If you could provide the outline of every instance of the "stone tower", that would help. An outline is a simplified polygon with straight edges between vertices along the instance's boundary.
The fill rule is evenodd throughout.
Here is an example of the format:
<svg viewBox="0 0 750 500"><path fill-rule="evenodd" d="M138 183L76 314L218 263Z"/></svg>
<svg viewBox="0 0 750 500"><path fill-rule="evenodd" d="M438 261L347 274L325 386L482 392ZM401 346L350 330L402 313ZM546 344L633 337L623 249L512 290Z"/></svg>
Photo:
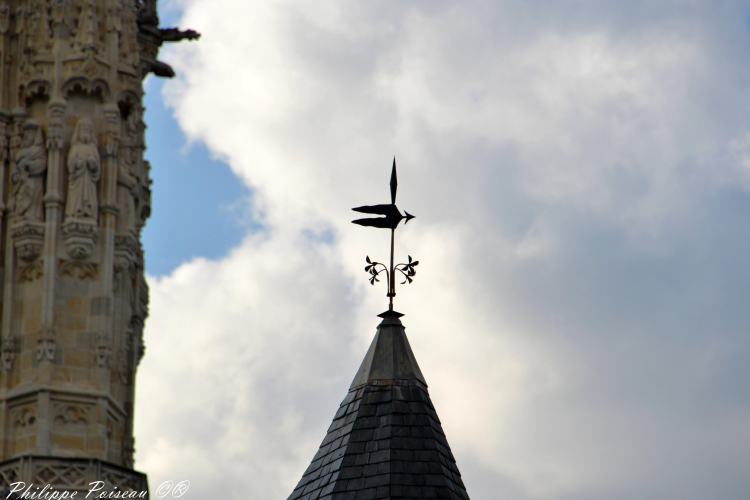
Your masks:
<svg viewBox="0 0 750 500"><path fill-rule="evenodd" d="M2 288L0 311L0 483L6 485L18 481L59 490L88 490L92 481L105 481L108 488L147 490L146 475L133 470L133 410L136 369L144 352L142 336L148 301L140 233L150 212L150 165L144 160L143 79L149 72L168 77L175 75L169 66L155 59L162 42L197 37L195 32L158 28L155 0L0 0L0 269Z"/></svg>

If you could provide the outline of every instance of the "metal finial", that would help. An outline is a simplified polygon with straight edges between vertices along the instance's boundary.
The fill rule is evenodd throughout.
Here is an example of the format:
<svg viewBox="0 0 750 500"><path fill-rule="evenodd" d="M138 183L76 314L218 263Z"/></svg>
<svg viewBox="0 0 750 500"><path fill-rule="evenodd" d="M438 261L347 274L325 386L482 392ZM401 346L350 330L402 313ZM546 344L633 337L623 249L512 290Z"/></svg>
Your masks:
<svg viewBox="0 0 750 500"><path fill-rule="evenodd" d="M391 176L390 182L391 200L394 206L396 202L397 186L398 186L397 180L396 163L395 155L394 157Z"/></svg>
<svg viewBox="0 0 750 500"><path fill-rule="evenodd" d="M395 231L402 219L406 219L405 225L410 220L416 217L406 212L402 215L395 204L398 182L397 184L396 161L394 156L390 183L391 199L392 203L370 206L362 206L351 209L361 213L381 215L385 217L358 219L351 222L363 226L391 229L391 241L390 266L388 267L381 263L373 261L367 255L365 271L370 274L370 283L379 282L378 275L385 272L388 287L389 311L393 311L393 299L396 295L395 288L395 271L401 272L405 279L401 284L411 283L416 273L415 267L420 263L408 255L408 262L394 265L394 249Z"/></svg>

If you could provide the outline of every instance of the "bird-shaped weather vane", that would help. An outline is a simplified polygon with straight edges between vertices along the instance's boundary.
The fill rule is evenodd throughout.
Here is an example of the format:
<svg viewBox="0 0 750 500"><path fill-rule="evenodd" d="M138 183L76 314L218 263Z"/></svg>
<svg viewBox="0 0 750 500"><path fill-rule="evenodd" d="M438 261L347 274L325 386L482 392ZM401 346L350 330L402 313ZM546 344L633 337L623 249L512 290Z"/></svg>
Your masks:
<svg viewBox="0 0 750 500"><path fill-rule="evenodd" d="M358 219L351 222L355 224L366 226L389 229L391 230L390 260L390 266L386 268L385 264L373 261L367 255L365 271L370 274L370 283L374 284L379 281L378 277L381 273L385 273L388 287L389 311L393 311L393 299L396 295L395 288L395 272L400 272L405 279L401 284L411 283L416 273L415 268L419 262L413 261L411 256L408 256L408 262L394 265L394 247L395 231L402 219L406 219L405 225L410 220L416 217L406 212L402 215L396 205L397 182L396 161L394 157L390 182L391 204L384 204L369 206L363 206L351 209L357 212L369 214L383 215L385 217Z"/></svg>

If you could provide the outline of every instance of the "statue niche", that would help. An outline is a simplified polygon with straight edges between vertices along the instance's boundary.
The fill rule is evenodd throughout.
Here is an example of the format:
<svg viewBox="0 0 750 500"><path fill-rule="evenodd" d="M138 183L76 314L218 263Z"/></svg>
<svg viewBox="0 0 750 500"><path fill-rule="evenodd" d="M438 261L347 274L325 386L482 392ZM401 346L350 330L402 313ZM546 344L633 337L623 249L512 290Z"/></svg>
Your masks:
<svg viewBox="0 0 750 500"><path fill-rule="evenodd" d="M134 198L137 194L137 190L139 183L134 174L133 161L133 147L125 147L120 150L120 156L118 164L117 183L117 189L116 194L119 213L117 218L116 231L117 234L130 235L134 233L135 229L135 202Z"/></svg>
<svg viewBox="0 0 750 500"><path fill-rule="evenodd" d="M15 158L15 166L11 178L13 189L13 205L11 209L16 216L27 220L38 221L43 221L43 204L44 177L47 167L47 154L44 144L41 127L35 120L29 120L23 126L24 132L21 147Z"/></svg>
<svg viewBox="0 0 750 500"><path fill-rule="evenodd" d="M101 176L101 161L92 121L87 118L81 118L77 123L71 141L71 145L67 160L68 186L65 213L66 221L62 228L67 250L70 256L77 260L83 260L90 256L98 237L98 204L96 184Z"/></svg>
<svg viewBox="0 0 750 500"><path fill-rule="evenodd" d="M135 199L139 185L139 181L133 170L135 149L131 146L127 146L120 149L117 174L116 200L119 211L116 221L115 256L116 283L123 280L122 272L126 270L132 271L137 257L138 243L136 227L136 210Z"/></svg>
<svg viewBox="0 0 750 500"><path fill-rule="evenodd" d="M47 153L44 143L41 126L35 120L27 120L23 126L23 137L14 159L14 167L11 174L12 196L9 209L13 217L11 232L16 251L20 259L26 262L33 262L41 253L44 241L43 204L44 181L47 168Z"/></svg>
<svg viewBox="0 0 750 500"><path fill-rule="evenodd" d="M68 191L65 214L66 218L85 219L92 219L96 221L98 217L98 205L96 184L101 176L101 161L91 120L87 118L82 118L77 122L71 141L71 146L67 161L68 177Z"/></svg>

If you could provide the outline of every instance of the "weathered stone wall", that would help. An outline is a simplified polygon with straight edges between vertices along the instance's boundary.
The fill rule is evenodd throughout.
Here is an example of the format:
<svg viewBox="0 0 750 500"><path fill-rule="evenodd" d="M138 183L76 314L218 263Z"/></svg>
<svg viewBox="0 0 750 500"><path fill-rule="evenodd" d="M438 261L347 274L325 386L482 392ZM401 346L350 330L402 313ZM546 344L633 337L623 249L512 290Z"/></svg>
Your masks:
<svg viewBox="0 0 750 500"><path fill-rule="evenodd" d="M126 468L133 468L133 408L135 371L144 352L142 333L147 314L148 288L144 279L140 232L150 212L150 165L144 160L143 79L150 70L168 76L172 69L155 59L165 31L174 39L186 38L180 31L159 29L153 0L0 0L0 278L2 282L0 301L0 460L10 463L21 456L94 458Z"/></svg>

